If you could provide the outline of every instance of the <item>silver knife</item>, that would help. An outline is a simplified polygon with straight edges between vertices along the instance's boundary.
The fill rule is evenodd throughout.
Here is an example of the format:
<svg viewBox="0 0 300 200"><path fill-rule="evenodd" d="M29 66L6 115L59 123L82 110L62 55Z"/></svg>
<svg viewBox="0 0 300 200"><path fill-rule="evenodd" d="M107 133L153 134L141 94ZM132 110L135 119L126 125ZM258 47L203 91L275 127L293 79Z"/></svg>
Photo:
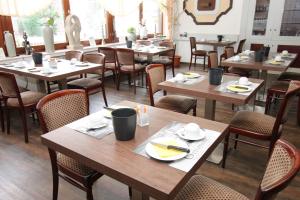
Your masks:
<svg viewBox="0 0 300 200"><path fill-rule="evenodd" d="M188 148L186 148L178 146L172 145L168 145L164 144L151 141L150 143L153 145L169 149L172 149L188 153L190 152L190 149Z"/></svg>

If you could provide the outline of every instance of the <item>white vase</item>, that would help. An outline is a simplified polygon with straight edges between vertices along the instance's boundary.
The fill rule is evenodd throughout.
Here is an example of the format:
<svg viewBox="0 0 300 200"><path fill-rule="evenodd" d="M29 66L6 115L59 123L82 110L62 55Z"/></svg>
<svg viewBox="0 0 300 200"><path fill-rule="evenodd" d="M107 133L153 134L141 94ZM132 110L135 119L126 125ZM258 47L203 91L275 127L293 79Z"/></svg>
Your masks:
<svg viewBox="0 0 300 200"><path fill-rule="evenodd" d="M13 35L8 31L4 31L4 35L5 43L7 51L9 57L15 57L16 55L16 50L14 42Z"/></svg>
<svg viewBox="0 0 300 200"><path fill-rule="evenodd" d="M53 53L55 51L54 44L54 40L53 31L52 27L51 27L47 25L43 28L43 36L45 47L45 51L49 53Z"/></svg>

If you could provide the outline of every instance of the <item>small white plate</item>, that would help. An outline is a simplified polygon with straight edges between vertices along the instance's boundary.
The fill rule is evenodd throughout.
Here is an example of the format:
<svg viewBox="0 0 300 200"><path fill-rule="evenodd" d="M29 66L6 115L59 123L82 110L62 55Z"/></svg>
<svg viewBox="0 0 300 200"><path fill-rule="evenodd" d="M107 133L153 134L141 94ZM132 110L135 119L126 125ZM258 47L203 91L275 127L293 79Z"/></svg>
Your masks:
<svg viewBox="0 0 300 200"><path fill-rule="evenodd" d="M163 46L159 46L156 48L161 49L166 49L168 47Z"/></svg>
<svg viewBox="0 0 300 200"><path fill-rule="evenodd" d="M174 156L168 157L160 157L156 151L154 147L156 146L154 145L149 142L146 146L145 149L146 153L151 157L158 160L165 161L173 161L181 159L188 155L189 154L185 152L181 152L181 153ZM154 142L163 144L167 142L168 141L172 140L176 140L177 145L184 148L189 148L187 143L181 140L173 138L167 137L161 137L151 140Z"/></svg>
<svg viewBox="0 0 300 200"><path fill-rule="evenodd" d="M200 129L198 130L198 134L196 135L189 135L184 128L181 129L176 132L176 133L179 137L185 140L190 140L194 141L201 140L205 138L205 131L204 131Z"/></svg>

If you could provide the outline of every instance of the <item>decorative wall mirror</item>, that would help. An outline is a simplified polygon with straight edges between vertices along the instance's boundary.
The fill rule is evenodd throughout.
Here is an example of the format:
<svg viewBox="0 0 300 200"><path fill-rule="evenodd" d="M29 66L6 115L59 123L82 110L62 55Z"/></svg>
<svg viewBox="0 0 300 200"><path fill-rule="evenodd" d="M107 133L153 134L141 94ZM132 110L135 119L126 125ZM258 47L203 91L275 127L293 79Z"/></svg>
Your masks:
<svg viewBox="0 0 300 200"><path fill-rule="evenodd" d="M226 14L231 10L233 2L233 0L184 0L183 4L183 8L187 15L191 16L192 17L195 24L200 25L211 25L216 24L221 16Z"/></svg>

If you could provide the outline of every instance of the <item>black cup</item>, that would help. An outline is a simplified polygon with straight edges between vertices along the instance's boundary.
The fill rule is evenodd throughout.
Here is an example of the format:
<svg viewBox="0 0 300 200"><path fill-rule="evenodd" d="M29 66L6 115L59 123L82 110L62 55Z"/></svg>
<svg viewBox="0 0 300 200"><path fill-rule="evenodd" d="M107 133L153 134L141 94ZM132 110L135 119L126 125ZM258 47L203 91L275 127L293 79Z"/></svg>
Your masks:
<svg viewBox="0 0 300 200"><path fill-rule="evenodd" d="M219 42L221 42L224 36L222 35L218 35L217 37Z"/></svg>
<svg viewBox="0 0 300 200"><path fill-rule="evenodd" d="M127 48L132 48L132 41L127 40L126 42Z"/></svg>
<svg viewBox="0 0 300 200"><path fill-rule="evenodd" d="M42 64L42 56L43 58L42 53L32 53L32 57L35 64L38 65Z"/></svg>
<svg viewBox="0 0 300 200"><path fill-rule="evenodd" d="M120 109L113 110L111 114L112 116L112 121L115 134L117 140L124 141L130 140L134 138L135 134L136 126L136 121L137 117L136 112L134 109L130 108L120 108Z"/></svg>
<svg viewBox="0 0 300 200"><path fill-rule="evenodd" d="M212 85L220 85L222 80L223 70L224 69L218 68L212 68L210 69L209 70L209 83Z"/></svg>
<svg viewBox="0 0 300 200"><path fill-rule="evenodd" d="M265 54L266 53L262 50L258 50L260 51L255 51L254 58L256 63L257 62L262 62Z"/></svg>
<svg viewBox="0 0 300 200"><path fill-rule="evenodd" d="M265 47L264 48L264 56L267 57L269 56L270 48L269 46Z"/></svg>

